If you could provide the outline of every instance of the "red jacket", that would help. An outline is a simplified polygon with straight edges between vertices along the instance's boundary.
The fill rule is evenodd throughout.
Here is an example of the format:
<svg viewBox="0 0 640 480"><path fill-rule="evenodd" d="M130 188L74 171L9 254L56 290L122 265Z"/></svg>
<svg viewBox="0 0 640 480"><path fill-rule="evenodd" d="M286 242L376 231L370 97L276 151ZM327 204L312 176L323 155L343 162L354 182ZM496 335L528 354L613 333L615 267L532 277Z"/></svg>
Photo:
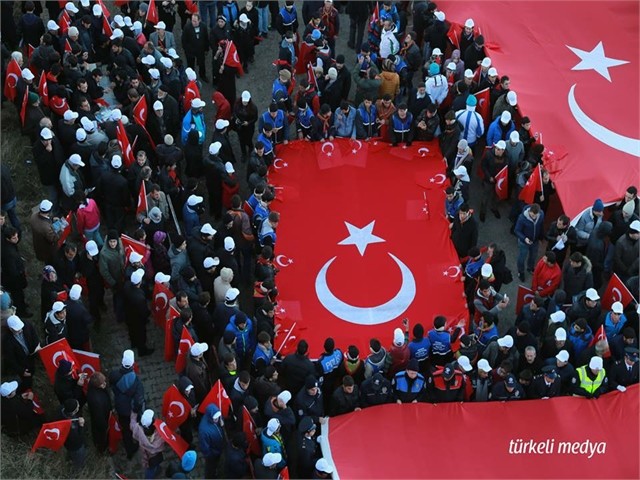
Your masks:
<svg viewBox="0 0 640 480"><path fill-rule="evenodd" d="M535 268L532 281L532 289L540 295L540 296L545 297L552 295L560 285L562 277L562 272L557 263L550 267L545 263L544 258L539 260Z"/></svg>
<svg viewBox="0 0 640 480"><path fill-rule="evenodd" d="M212 100L216 106L216 116L215 120L222 119L226 120L230 120L232 115L231 105L220 91L215 91L212 96Z"/></svg>
<svg viewBox="0 0 640 480"><path fill-rule="evenodd" d="M76 212L76 222L78 233L84 234L85 229L91 231L100 225L100 211L94 199L88 198L86 206L80 206Z"/></svg>

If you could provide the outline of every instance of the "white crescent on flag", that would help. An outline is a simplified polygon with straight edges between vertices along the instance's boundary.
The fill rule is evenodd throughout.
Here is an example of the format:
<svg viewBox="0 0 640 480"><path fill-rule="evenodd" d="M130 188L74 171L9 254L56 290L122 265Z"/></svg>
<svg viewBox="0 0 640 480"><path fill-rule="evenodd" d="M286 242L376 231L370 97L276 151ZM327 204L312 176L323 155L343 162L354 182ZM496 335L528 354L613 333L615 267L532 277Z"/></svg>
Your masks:
<svg viewBox="0 0 640 480"><path fill-rule="evenodd" d="M430 178L430 183L435 183L439 185L441 185L445 182L446 178L447 177L443 174L436 174L435 176ZM439 181L437 180L440 179Z"/></svg>
<svg viewBox="0 0 640 480"><path fill-rule="evenodd" d="M156 307L156 311L160 311L164 310L167 306L168 302L168 298L165 292L160 292L156 295L154 303L159 299L163 300L162 306L158 305Z"/></svg>
<svg viewBox="0 0 640 480"><path fill-rule="evenodd" d="M277 170L287 167L289 165L285 162L284 162L282 158L275 158L273 162L273 168Z"/></svg>
<svg viewBox="0 0 640 480"><path fill-rule="evenodd" d="M92 365L88 364L84 364L80 367L80 371L83 373L88 373L91 375L95 373L96 373L96 371L94 367Z"/></svg>
<svg viewBox="0 0 640 480"><path fill-rule="evenodd" d="M329 141L323 144L321 148L322 153L324 153L328 156L331 156L333 151L335 147L333 143ZM331 149L328 153L325 149L326 146L330 146L331 148Z"/></svg>
<svg viewBox="0 0 640 480"><path fill-rule="evenodd" d="M16 87L18 82L18 78L17 74L13 73L9 73L7 76L7 83L10 88L14 88Z"/></svg>
<svg viewBox="0 0 640 480"><path fill-rule="evenodd" d="M418 153L419 153L421 157L425 157L428 152L429 154L429 149L425 147L422 147L418 149Z"/></svg>
<svg viewBox="0 0 640 480"><path fill-rule="evenodd" d="M357 153L362 147L362 142L359 140L354 140L353 143L357 145L358 148L353 148L352 151L353 154Z"/></svg>
<svg viewBox="0 0 640 480"><path fill-rule="evenodd" d="M168 413L169 411L169 416L173 417L177 417L179 418L185 415L185 410L184 406L181 402L177 401L173 401L169 403ZM177 405L179 409L180 413L176 415L172 412L171 408L173 405Z"/></svg>
<svg viewBox="0 0 640 480"><path fill-rule="evenodd" d="M503 184L505 180L504 178L500 178L497 183L497 188L498 190L502 190L502 184Z"/></svg>
<svg viewBox="0 0 640 480"><path fill-rule="evenodd" d="M167 433L166 429L167 425L164 421L159 424L159 428L165 436L165 437L169 438L173 441L177 440L176 439L175 435L172 433Z"/></svg>
<svg viewBox="0 0 640 480"><path fill-rule="evenodd" d="M50 429L45 429L43 432L44 435L48 440L53 441L58 440L60 437L60 430L57 428L54 428Z"/></svg>
<svg viewBox="0 0 640 480"><path fill-rule="evenodd" d="M461 267L459 266L450 266L445 270L443 272L443 276L450 277L454 278L460 275L461 271ZM454 273L450 273L452 268Z"/></svg>
<svg viewBox="0 0 640 480"><path fill-rule="evenodd" d="M275 261L280 267L287 267L290 265L294 263L292 259L285 255L281 254L280 254L276 256Z"/></svg>

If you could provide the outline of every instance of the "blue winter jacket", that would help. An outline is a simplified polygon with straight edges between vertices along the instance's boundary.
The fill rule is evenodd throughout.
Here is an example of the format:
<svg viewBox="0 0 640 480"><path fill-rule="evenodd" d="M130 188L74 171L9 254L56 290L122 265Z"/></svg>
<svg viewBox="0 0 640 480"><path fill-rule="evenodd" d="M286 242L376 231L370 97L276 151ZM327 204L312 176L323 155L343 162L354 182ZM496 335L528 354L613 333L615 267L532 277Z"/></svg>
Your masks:
<svg viewBox="0 0 640 480"><path fill-rule="evenodd" d="M519 241L524 243L526 237L535 242L539 240L544 236L544 212L540 211L535 223L528 214L530 208L528 205L519 216L515 228L515 233Z"/></svg>
<svg viewBox="0 0 640 480"><path fill-rule="evenodd" d="M336 130L335 135L337 137L356 139L356 133L355 123L356 115L356 109L350 105L347 116L339 107L334 114L334 126Z"/></svg>
<svg viewBox="0 0 640 480"><path fill-rule="evenodd" d="M502 135L503 131L500 126L500 117L498 117L493 121L492 121L487 131L486 144L489 147L494 145L500 140L508 141L510 135L515 129L515 125L513 121L510 121L509 127L505 136Z"/></svg>
<svg viewBox="0 0 640 480"><path fill-rule="evenodd" d="M617 324L614 325L613 321L611 319L611 310L606 315L604 322L604 325L606 336L610 339L617 335L621 333L627 321L626 315L622 314Z"/></svg>
<svg viewBox="0 0 640 480"><path fill-rule="evenodd" d="M575 328L575 324L572 324L569 330L569 339L573 347L575 357L578 358L582 351L587 348L589 344L593 338L593 334L591 329L588 324L586 331L580 333L576 332Z"/></svg>
<svg viewBox="0 0 640 480"><path fill-rule="evenodd" d="M240 330L236 324L236 322L239 318L239 314L234 314L230 319L225 329L225 330L234 333L236 340L236 344L235 348L239 358L242 358L252 350L254 346L253 338L252 334L253 330L252 320L245 315L240 313L246 319L246 323L244 329Z"/></svg>
<svg viewBox="0 0 640 480"><path fill-rule="evenodd" d="M194 114L193 110L189 110L185 115L183 119L181 137L183 146L187 144L189 132L194 129L198 131L199 139L199 144L202 145L206 137L206 126L203 112L201 113Z"/></svg>
<svg viewBox="0 0 640 480"><path fill-rule="evenodd" d="M205 458L221 456L225 446L225 439L222 427L213 421L213 415L219 411L219 408L213 403L206 407L205 414L201 419L198 430L199 438L199 442L202 453Z"/></svg>

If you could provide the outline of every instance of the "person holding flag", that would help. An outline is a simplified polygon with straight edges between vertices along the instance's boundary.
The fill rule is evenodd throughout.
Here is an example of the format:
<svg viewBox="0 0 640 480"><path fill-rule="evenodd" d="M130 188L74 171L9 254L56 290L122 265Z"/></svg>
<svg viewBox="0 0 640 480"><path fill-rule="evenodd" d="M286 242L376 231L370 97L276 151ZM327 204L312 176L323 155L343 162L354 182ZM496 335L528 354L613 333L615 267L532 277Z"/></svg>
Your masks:
<svg viewBox="0 0 640 480"><path fill-rule="evenodd" d="M67 459L71 461L75 471L81 470L85 466L88 453L86 446L85 431L85 419L81 414L79 402L75 399L68 399L63 404L58 415L58 420L70 420L70 429L67 437L64 443L67 453Z"/></svg>
<svg viewBox="0 0 640 480"><path fill-rule="evenodd" d="M43 414L37 412L34 406L34 394L31 390L25 392L24 388L20 388L21 393L18 392L20 385L18 381L11 381L0 384L0 394L1 420L3 432L12 437L27 434L36 427L41 427L43 420Z"/></svg>
<svg viewBox="0 0 640 480"><path fill-rule="evenodd" d="M498 198L496 190L497 184L497 176L507 165L507 160L505 155L506 143L504 140L498 140L491 150L488 150L482 160L482 171L484 175L483 182L483 193L481 201L479 217L481 222L485 222L487 206L498 220L502 217L498 209Z"/></svg>

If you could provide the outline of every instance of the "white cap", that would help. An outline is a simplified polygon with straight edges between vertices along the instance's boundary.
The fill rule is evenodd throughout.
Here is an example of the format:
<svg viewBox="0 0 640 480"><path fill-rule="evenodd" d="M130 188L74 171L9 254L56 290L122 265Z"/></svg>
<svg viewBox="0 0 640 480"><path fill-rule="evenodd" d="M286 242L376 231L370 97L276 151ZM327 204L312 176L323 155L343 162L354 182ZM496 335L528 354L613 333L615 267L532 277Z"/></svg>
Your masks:
<svg viewBox="0 0 640 480"><path fill-rule="evenodd" d="M6 397L13 393L18 387L18 382L16 381L13 381L9 382L5 382L0 385L0 394L2 397Z"/></svg>
<svg viewBox="0 0 640 480"><path fill-rule="evenodd" d="M154 411L150 409L146 409L148 410L145 410L141 417L141 425L144 427L149 427L153 423Z"/></svg>
<svg viewBox="0 0 640 480"><path fill-rule="evenodd" d="M132 273L130 277L131 282L134 286L140 284L143 278L145 273L144 269L138 269Z"/></svg>
<svg viewBox="0 0 640 480"><path fill-rule="evenodd" d="M190 67L186 68L188 69L185 69L185 74L188 80L191 81L196 80L197 76L195 71Z"/></svg>
<svg viewBox="0 0 640 480"><path fill-rule="evenodd" d="M85 129L83 128L78 128L76 131L75 136L77 141L80 142L85 141L87 137L87 133Z"/></svg>
<svg viewBox="0 0 640 480"><path fill-rule="evenodd" d="M566 314L561 310L551 313L550 318L553 324L554 323L562 323L566 318Z"/></svg>
<svg viewBox="0 0 640 480"><path fill-rule="evenodd" d="M520 136L518 132L519 131L513 130L515 131L512 131L509 138L512 143L516 143L520 142Z"/></svg>
<svg viewBox="0 0 640 480"><path fill-rule="evenodd" d="M156 29L166 29L166 25L165 22L161 21L160 21L153 27Z"/></svg>
<svg viewBox="0 0 640 480"><path fill-rule="evenodd" d="M235 301L238 296L240 292L237 288L229 288L225 294L225 301L229 301L230 302Z"/></svg>
<svg viewBox="0 0 640 480"><path fill-rule="evenodd" d="M560 361L563 362L568 362L569 358L569 354L567 350L561 350L556 356L555 358Z"/></svg>
<svg viewBox="0 0 640 480"><path fill-rule="evenodd" d="M595 357L592 357L589 363L589 368L595 370L601 370L603 367L603 360L602 358L598 356L593 356Z"/></svg>
<svg viewBox="0 0 640 480"><path fill-rule="evenodd" d="M209 153L214 155L218 153L220 151L222 144L219 142L214 142L210 144L209 149Z"/></svg>
<svg viewBox="0 0 640 480"><path fill-rule="evenodd" d="M469 358L467 356L461 355L457 360L458 365L466 372L468 372L472 370L472 366L471 366Z"/></svg>
<svg viewBox="0 0 640 480"><path fill-rule="evenodd" d="M268 468L278 464L282 461L282 456L280 453L268 452L263 456L262 461L263 465Z"/></svg>
<svg viewBox="0 0 640 480"><path fill-rule="evenodd" d="M195 343L191 346L190 350L190 354L195 357L202 355L202 354L208 350L208 344L206 343Z"/></svg>
<svg viewBox="0 0 640 480"><path fill-rule="evenodd" d="M69 292L69 298L72 300L78 300L81 298L82 292L82 287L78 284L74 284L71 288Z"/></svg>
<svg viewBox="0 0 640 480"><path fill-rule="evenodd" d="M328 474L332 474L334 470L333 469L333 468L328 462L325 458L321 458L317 460L315 465L315 469L321 472Z"/></svg>
<svg viewBox="0 0 640 480"><path fill-rule="evenodd" d="M497 342L500 347L510 348L513 346L514 340L513 342L513 337L509 335L505 335L505 336L498 339Z"/></svg>
<svg viewBox="0 0 640 480"><path fill-rule="evenodd" d="M138 253L134 251L132 251L129 256L129 262L131 263L135 263L140 262L143 258L143 256Z"/></svg>
<svg viewBox="0 0 640 480"><path fill-rule="evenodd" d="M115 40L119 38L124 38L124 34L122 30L118 28L117 28L112 31L112 35L110 36L110 40ZM144 60L146 58L145 56L142 60L142 63L145 63Z"/></svg>
<svg viewBox="0 0 640 480"><path fill-rule="evenodd" d="M221 411L217 410L212 416L212 419L215 421L221 418L222 414Z"/></svg>
<svg viewBox="0 0 640 480"><path fill-rule="evenodd" d="M249 21L249 19L247 15L243 13L243 14L240 15L239 20L240 22L244 23L248 23Z"/></svg>
<svg viewBox="0 0 640 480"><path fill-rule="evenodd" d="M215 235L217 232L211 225L210 223L206 223L200 227L200 232L206 235Z"/></svg>
<svg viewBox="0 0 640 480"><path fill-rule="evenodd" d="M191 107L194 108L203 108L206 104L206 102L205 102L199 98L196 98L192 100Z"/></svg>
<svg viewBox="0 0 640 480"><path fill-rule="evenodd" d="M510 122L511 120L511 114L509 111L505 110L506 111L503 111L500 118L500 122L504 124L506 124Z"/></svg>
<svg viewBox="0 0 640 480"><path fill-rule="evenodd" d="M614 302L611 307L611 310L613 313L622 314L624 310L623 305L622 303L617 301L618 302Z"/></svg>
<svg viewBox="0 0 640 480"><path fill-rule="evenodd" d="M487 263L486 263L482 265L481 270L481 276L488 278L492 276L493 274L493 269L491 264Z"/></svg>
<svg viewBox="0 0 640 480"><path fill-rule="evenodd" d="M517 96L516 92L512 91L509 91L507 94L506 99L510 106L516 106L517 104Z"/></svg>
<svg viewBox="0 0 640 480"><path fill-rule="evenodd" d="M446 17L445 13L441 11L436 11L434 14L437 20L442 21L444 21Z"/></svg>
<svg viewBox="0 0 640 480"><path fill-rule="evenodd" d="M95 4L92 8L92 12L95 17L101 17L103 13L101 8L100 5Z"/></svg>
<svg viewBox="0 0 640 480"><path fill-rule="evenodd" d="M500 141L496 142L495 146L496 148L504 150L506 147L506 142L503 140L498 140Z"/></svg>
<svg viewBox="0 0 640 480"><path fill-rule="evenodd" d="M35 78L33 72L27 68L26 68L22 70L22 78L26 80L32 80Z"/></svg>
<svg viewBox="0 0 640 480"><path fill-rule="evenodd" d="M79 154L73 154L68 158L70 165L80 166L82 167L86 165L85 164L82 160Z"/></svg>
<svg viewBox="0 0 640 480"><path fill-rule="evenodd" d="M230 252L234 250L235 248L235 242L233 238L228 236L229 237L225 237L224 242L224 247L226 251Z"/></svg>
<svg viewBox="0 0 640 480"><path fill-rule="evenodd" d="M59 26L54 20L49 20L47 23L47 29L50 30L55 31L59 30L60 27Z"/></svg>
<svg viewBox="0 0 640 480"><path fill-rule="evenodd" d="M272 418L268 421L267 426L267 434L269 435L273 435L280 427L280 421L276 418Z"/></svg>
<svg viewBox="0 0 640 480"><path fill-rule="evenodd" d="M230 162L226 162L225 165L225 170L228 174L235 173L235 170L233 164Z"/></svg>
<svg viewBox="0 0 640 480"><path fill-rule="evenodd" d="M180 58L175 49L174 48L169 48L171 49L168 49L167 53L171 59L176 59Z"/></svg>
<svg viewBox="0 0 640 480"><path fill-rule="evenodd" d="M122 167L122 160L120 155L113 155L112 159L111 160L111 166L116 169L118 169Z"/></svg>
<svg viewBox="0 0 640 480"><path fill-rule="evenodd" d="M491 372L492 369L489 363L486 359L480 359L477 364L478 370L481 370L487 373Z"/></svg>
<svg viewBox="0 0 640 480"><path fill-rule="evenodd" d="M133 28L133 23L131 17L127 16L125 16L123 20L125 25L130 28Z"/></svg>
<svg viewBox="0 0 640 480"><path fill-rule="evenodd" d="M17 316L16 315L12 315L8 317L7 321L7 325L11 330L15 331L19 331L23 329L24 328L24 324L21 319Z"/></svg>
<svg viewBox="0 0 640 480"><path fill-rule="evenodd" d="M134 31L141 32L143 27L142 28L142 24L140 21L136 21L134 22L132 27Z"/></svg>
<svg viewBox="0 0 640 480"><path fill-rule="evenodd" d="M167 69L171 68L173 66L173 62L171 58L167 57L163 57L160 59L160 63Z"/></svg>
<svg viewBox="0 0 640 480"><path fill-rule="evenodd" d="M190 195L187 200L187 205L190 206L194 206L199 204L203 202L203 197L195 195Z"/></svg>
<svg viewBox="0 0 640 480"><path fill-rule="evenodd" d="M278 394L277 399L283 401L285 405L290 401L292 396L290 392L288 390L284 390Z"/></svg>
<svg viewBox="0 0 640 480"><path fill-rule="evenodd" d="M442 55L442 51L438 48L437 47L433 49L432 54L433 55Z"/></svg>
<svg viewBox="0 0 640 480"><path fill-rule="evenodd" d="M491 65L491 59L490 57L486 57L482 59L481 65L482 67L489 68Z"/></svg>
<svg viewBox="0 0 640 480"><path fill-rule="evenodd" d="M155 80L159 79L160 77L160 72L159 70L155 68L152 68L148 70L150 77ZM160 102L156 101L156 103L154 103L154 110L155 108L155 104Z"/></svg>
<svg viewBox="0 0 640 480"><path fill-rule="evenodd" d="M93 256L97 256L99 252L99 250L95 241L91 240L85 243L85 249L93 258Z"/></svg>
<svg viewBox="0 0 640 480"><path fill-rule="evenodd" d="M251 98L251 93L247 90L246 90L242 92L241 97L242 101L247 102L249 102Z"/></svg>
<svg viewBox="0 0 640 480"><path fill-rule="evenodd" d="M453 170L454 175L458 176L459 175L464 176L468 174L466 167L463 165L462 165L457 168Z"/></svg>
<svg viewBox="0 0 640 480"><path fill-rule="evenodd" d="M78 13L79 11L78 9L73 2L67 2L65 6L65 9L73 13Z"/></svg>
<svg viewBox="0 0 640 480"><path fill-rule="evenodd" d="M71 37L75 37L79 36L79 32L77 27L73 26L71 26L68 30L68 36Z"/></svg>
<svg viewBox="0 0 640 480"><path fill-rule="evenodd" d="M40 137L45 140L49 140L53 138L53 133L48 127L44 127L40 132Z"/></svg>
<svg viewBox="0 0 640 480"><path fill-rule="evenodd" d="M405 336L401 328L397 328L394 330L393 341L394 345L397 346L401 346L403 345L405 340Z"/></svg>
<svg viewBox="0 0 640 480"><path fill-rule="evenodd" d="M206 257L203 262L203 266L206 270L213 267L219 265L220 261L218 257Z"/></svg>
<svg viewBox="0 0 640 480"><path fill-rule="evenodd" d="M154 65L156 62L155 57L152 55L146 55L141 59L141 63L145 65Z"/></svg>
<svg viewBox="0 0 640 480"><path fill-rule="evenodd" d="M226 120L222 119L218 119L215 124L215 128L219 130L221 130L228 127L229 126L229 122Z"/></svg>
<svg viewBox="0 0 640 480"><path fill-rule="evenodd" d="M58 313L66 308L65 304L64 303L60 301L55 301L52 306L52 310L54 313Z"/></svg>
<svg viewBox="0 0 640 480"><path fill-rule="evenodd" d="M588 288L586 292L586 298L592 301L596 301L600 299L600 298L597 292L594 288Z"/></svg>
<svg viewBox="0 0 640 480"><path fill-rule="evenodd" d="M115 109L111 112L110 119L110 120L115 121L121 120L122 118L122 114L120 109Z"/></svg>
<svg viewBox="0 0 640 480"><path fill-rule="evenodd" d="M471 18L470 18L465 21L464 26L468 28L473 28L475 25L474 20Z"/></svg>
<svg viewBox="0 0 640 480"><path fill-rule="evenodd" d="M447 69L450 70L454 71L458 68L457 67L456 63L452 62L451 62L447 65Z"/></svg>
<svg viewBox="0 0 640 480"><path fill-rule="evenodd" d="M640 221L636 220L635 220L630 224L629 229L634 231L636 232L640 232Z"/></svg>
<svg viewBox="0 0 640 480"><path fill-rule="evenodd" d="M113 20L116 25L121 26L119 27L125 26L124 20L122 15L119 14L114 16L114 20Z"/></svg>
<svg viewBox="0 0 640 480"><path fill-rule="evenodd" d="M133 366L135 360L134 353L132 350L128 349L123 352L123 354L121 364L123 367L127 368Z"/></svg>
<svg viewBox="0 0 640 480"><path fill-rule="evenodd" d="M78 118L79 114L69 109L64 112L63 117L65 121L70 121L75 120Z"/></svg>
<svg viewBox="0 0 640 480"><path fill-rule="evenodd" d="M162 272L157 272L153 280L157 283L166 283L170 281L171 279L170 275L165 274Z"/></svg>
<svg viewBox="0 0 640 480"><path fill-rule="evenodd" d="M473 78L474 76L474 72L470 69L466 69L464 72L464 77L469 78Z"/></svg>
<svg viewBox="0 0 640 480"><path fill-rule="evenodd" d="M51 210L53 206L52 202L46 199L40 202L39 207L40 212L41 212L45 213L50 211Z"/></svg>
<svg viewBox="0 0 640 480"><path fill-rule="evenodd" d="M496 68L494 67L490 67L488 71L488 76L498 76L498 72Z"/></svg>
<svg viewBox="0 0 640 480"><path fill-rule="evenodd" d="M156 100L153 104L153 110L156 111L164 110L164 108L162 102L158 100Z"/></svg>
<svg viewBox="0 0 640 480"><path fill-rule="evenodd" d="M565 341L567 338L567 333L565 329L561 327L555 331L554 337L555 335L555 340L560 341Z"/></svg>

